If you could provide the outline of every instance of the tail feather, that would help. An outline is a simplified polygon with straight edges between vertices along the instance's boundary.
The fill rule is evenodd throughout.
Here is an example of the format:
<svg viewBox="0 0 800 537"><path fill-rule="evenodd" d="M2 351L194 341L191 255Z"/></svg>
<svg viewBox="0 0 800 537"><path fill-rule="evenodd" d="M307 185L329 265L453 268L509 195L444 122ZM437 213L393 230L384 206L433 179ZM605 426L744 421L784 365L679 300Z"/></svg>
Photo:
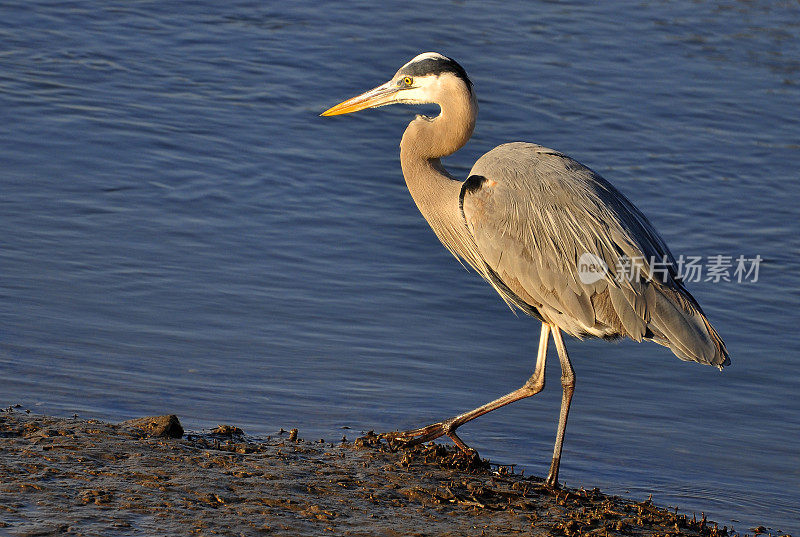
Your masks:
<svg viewBox="0 0 800 537"><path fill-rule="evenodd" d="M726 347L724 342L717 332L702 312L700 314L702 317L706 327L713 341L717 351L717 356L719 356L721 361L717 364L715 363L720 369L731 364L731 361Z"/></svg>
<svg viewBox="0 0 800 537"><path fill-rule="evenodd" d="M694 298L683 288L675 288L657 285L654 304L651 309L651 318L648 327L652 335L651 339L655 342L670 348L676 356L682 360L717 366L719 369L730 364L730 359L723 340L711 325Z"/></svg>

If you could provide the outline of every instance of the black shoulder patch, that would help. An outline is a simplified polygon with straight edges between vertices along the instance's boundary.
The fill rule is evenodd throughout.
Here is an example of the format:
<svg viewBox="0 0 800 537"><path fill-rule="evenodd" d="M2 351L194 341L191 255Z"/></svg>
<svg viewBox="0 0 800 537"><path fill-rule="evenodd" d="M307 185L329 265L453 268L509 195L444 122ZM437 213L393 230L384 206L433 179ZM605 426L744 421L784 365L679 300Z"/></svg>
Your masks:
<svg viewBox="0 0 800 537"><path fill-rule="evenodd" d="M413 63L401 70L402 73L414 76L439 75L444 72L449 72L453 74L464 81L471 93L472 90L472 83L463 67L454 60L446 57L436 57L434 58L427 58Z"/></svg>
<svg viewBox="0 0 800 537"><path fill-rule="evenodd" d="M468 192L472 193L480 189L484 182L488 180L486 177L479 175L472 175L464 181L461 191L461 195L463 198L464 193Z"/></svg>
<svg viewBox="0 0 800 537"><path fill-rule="evenodd" d="M470 175L462 184L459 196L459 206L462 216L464 215L464 198L467 193L473 193L481 189L482 185L488 180L486 177L479 175Z"/></svg>

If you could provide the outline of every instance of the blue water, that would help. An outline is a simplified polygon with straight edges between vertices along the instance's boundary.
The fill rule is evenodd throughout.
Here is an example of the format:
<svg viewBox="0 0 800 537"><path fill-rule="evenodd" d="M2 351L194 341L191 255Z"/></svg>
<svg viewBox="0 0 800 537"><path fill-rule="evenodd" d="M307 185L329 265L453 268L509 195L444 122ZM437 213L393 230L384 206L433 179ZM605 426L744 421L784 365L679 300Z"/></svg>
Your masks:
<svg viewBox="0 0 800 537"><path fill-rule="evenodd" d="M578 380L562 462L562 481L682 507L743 531L761 522L800 534L800 383L796 337L800 304L800 175L800 5L788 2L477 2L376 4L301 2L84 2L4 3L0 16L0 404L21 403L39 412L116 420L172 411L191 429L231 422L254 434L270 434L282 426L298 426L304 437L334 439L360 431L415 427L466 410L519 386L531 373L539 329L536 321L512 315L488 286L466 271L440 246L406 191L398 163L398 140L415 110L396 106L338 118L318 118L323 109L382 82L416 53L435 49L461 61L474 82L482 110L473 140L445 163L455 175L465 176L477 156L504 141L529 140L566 152L606 176L651 218L676 254L763 257L758 282L699 282L688 285L728 344L734 365L724 371L679 361L666 349L650 344L568 341ZM560 398L557 362L551 362L546 392L466 425L461 436L485 456L543 476L549 464Z"/></svg>

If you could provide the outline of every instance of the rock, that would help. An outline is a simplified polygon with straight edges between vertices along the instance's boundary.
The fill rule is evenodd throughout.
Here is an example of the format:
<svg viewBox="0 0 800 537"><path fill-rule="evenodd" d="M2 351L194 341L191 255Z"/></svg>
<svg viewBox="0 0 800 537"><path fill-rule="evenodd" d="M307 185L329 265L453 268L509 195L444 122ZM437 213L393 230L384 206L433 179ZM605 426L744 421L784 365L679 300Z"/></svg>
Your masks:
<svg viewBox="0 0 800 537"><path fill-rule="evenodd" d="M244 435L243 430L235 426L227 425L220 425L211 431L212 435L227 437L240 436Z"/></svg>
<svg viewBox="0 0 800 537"><path fill-rule="evenodd" d="M180 438L183 436L184 430L179 421L176 415L159 416L147 417L124 421L118 425L129 428L140 429L150 436L159 437Z"/></svg>

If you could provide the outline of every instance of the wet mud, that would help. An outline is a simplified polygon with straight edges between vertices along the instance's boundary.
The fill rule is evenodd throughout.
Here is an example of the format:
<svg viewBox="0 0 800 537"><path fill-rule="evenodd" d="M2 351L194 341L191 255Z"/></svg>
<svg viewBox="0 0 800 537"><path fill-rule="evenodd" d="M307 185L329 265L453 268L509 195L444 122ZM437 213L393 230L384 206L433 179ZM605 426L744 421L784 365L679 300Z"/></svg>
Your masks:
<svg viewBox="0 0 800 537"><path fill-rule="evenodd" d="M163 416L113 424L93 420L54 418L7 408L0 416L0 535L234 535L467 536L490 535L722 537L739 534L701 517L683 514L651 504L605 495L598 490L548 489L539 478L520 476L472 455L465 455L447 445L431 444L408 448L371 433L352 442L305 441L296 429L257 441L235 426L223 425L203 434L184 433L176 416Z"/></svg>

